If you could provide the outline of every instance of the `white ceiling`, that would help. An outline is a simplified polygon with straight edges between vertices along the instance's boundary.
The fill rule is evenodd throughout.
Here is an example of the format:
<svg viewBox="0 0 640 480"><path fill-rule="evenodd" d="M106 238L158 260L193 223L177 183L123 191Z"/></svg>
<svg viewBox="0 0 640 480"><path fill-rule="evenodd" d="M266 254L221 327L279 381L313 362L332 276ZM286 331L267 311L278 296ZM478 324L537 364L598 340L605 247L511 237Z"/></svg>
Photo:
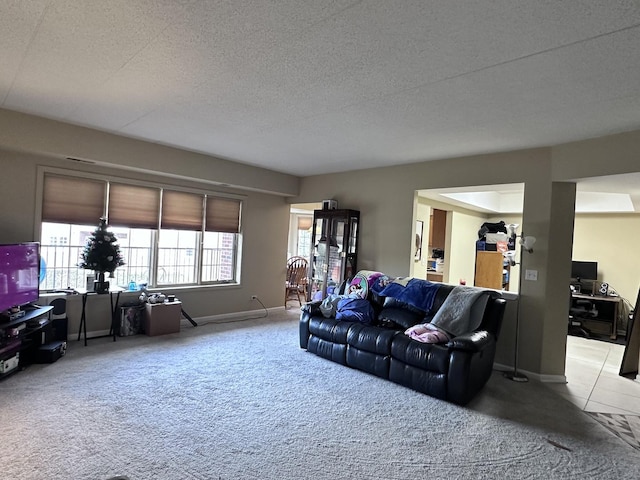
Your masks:
<svg viewBox="0 0 640 480"><path fill-rule="evenodd" d="M301 176L556 144L640 128L640 2L636 0L550 1L512 0L435 1L415 0L237 0L222 1L128 0L88 1L58 0L0 1L0 107L178 147Z"/></svg>
<svg viewBox="0 0 640 480"><path fill-rule="evenodd" d="M517 184L507 184L448 188L421 190L417 192L420 197L457 207L488 214L523 214L524 184ZM576 202L575 209L576 213L640 213L640 174L626 174L624 175L588 179L577 183ZM314 210L321 208L321 204L317 203L297 204L292 206L291 213L299 213L308 214Z"/></svg>
<svg viewBox="0 0 640 480"><path fill-rule="evenodd" d="M585 179L577 181L577 186L575 208L576 213L640 213L640 173L628 174ZM521 214L523 210L524 184L502 184L496 185L451 188L431 190L422 190L417 193L422 197L484 213L493 214Z"/></svg>

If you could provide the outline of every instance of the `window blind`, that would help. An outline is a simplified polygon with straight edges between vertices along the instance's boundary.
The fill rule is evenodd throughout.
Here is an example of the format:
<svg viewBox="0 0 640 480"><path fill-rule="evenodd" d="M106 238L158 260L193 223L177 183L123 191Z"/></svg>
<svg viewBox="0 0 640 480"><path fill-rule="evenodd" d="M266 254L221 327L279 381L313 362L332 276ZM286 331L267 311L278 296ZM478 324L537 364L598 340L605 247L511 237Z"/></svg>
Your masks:
<svg viewBox="0 0 640 480"><path fill-rule="evenodd" d="M99 223L101 217L105 215L106 181L75 177L70 177L47 174L44 178L42 213L42 221L46 222L95 225Z"/></svg>
<svg viewBox="0 0 640 480"><path fill-rule="evenodd" d="M207 196L206 203L206 210L205 231L231 233L240 233L240 208L241 202L235 199L212 196Z"/></svg>
<svg viewBox="0 0 640 480"><path fill-rule="evenodd" d="M99 222L100 217L107 215L109 224L120 227L157 229L159 225L165 229L193 230L198 231L202 230L204 221L205 231L229 233L239 233L241 224L241 200L211 195L204 195L150 187L111 182L100 180L51 174L45 174L42 213L42 221L49 222L94 225ZM106 204L108 184L108 209Z"/></svg>
<svg viewBox="0 0 640 480"><path fill-rule="evenodd" d="M160 208L160 189L156 188L138 186L114 183L110 183L109 188L108 220L110 225L132 228L140 228L157 229L158 225Z"/></svg>
<svg viewBox="0 0 640 480"><path fill-rule="evenodd" d="M161 228L166 229L191 230L201 230L203 219L203 195L167 190L163 190L162 197Z"/></svg>

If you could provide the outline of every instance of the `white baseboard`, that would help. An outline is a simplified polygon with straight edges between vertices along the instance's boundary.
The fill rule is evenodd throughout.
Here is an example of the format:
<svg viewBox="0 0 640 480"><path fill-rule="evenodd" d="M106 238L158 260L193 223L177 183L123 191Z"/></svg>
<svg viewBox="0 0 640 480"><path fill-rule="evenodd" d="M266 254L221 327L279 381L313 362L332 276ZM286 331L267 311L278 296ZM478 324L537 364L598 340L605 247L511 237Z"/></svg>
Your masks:
<svg viewBox="0 0 640 480"><path fill-rule="evenodd" d="M262 318L267 316L264 309L258 309L260 310L255 310L236 312L192 318L197 324L220 323L224 323ZM267 309L267 312L281 312L285 307L273 307ZM192 326L188 319L184 318L181 318L181 326L190 327Z"/></svg>
<svg viewBox="0 0 640 480"><path fill-rule="evenodd" d="M262 318L266 318L264 309L255 310L230 313L192 318L198 325L212 323L224 323ZM109 330L93 330L87 331L87 340L89 341L93 337L109 336ZM180 323L180 327L191 328L194 327L187 318L181 316ZM67 338L67 342L73 342L77 341L77 333L68 332ZM267 309L267 312L277 312L282 311L285 307L273 307ZM84 336L81 335L80 341L84 341Z"/></svg>
<svg viewBox="0 0 640 480"><path fill-rule="evenodd" d="M532 372L518 368L518 372L528 377L528 378L536 380L543 383L559 383L566 384L567 380L565 375L555 375L541 374ZM513 367L504 365L502 364L494 363L494 369L503 372L513 372Z"/></svg>

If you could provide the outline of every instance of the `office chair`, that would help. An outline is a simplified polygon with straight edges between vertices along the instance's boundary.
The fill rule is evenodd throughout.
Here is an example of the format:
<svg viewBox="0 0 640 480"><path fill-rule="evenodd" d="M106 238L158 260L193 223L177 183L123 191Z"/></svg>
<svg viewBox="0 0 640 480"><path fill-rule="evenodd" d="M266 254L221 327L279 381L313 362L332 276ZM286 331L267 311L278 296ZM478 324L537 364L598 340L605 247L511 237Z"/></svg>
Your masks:
<svg viewBox="0 0 640 480"><path fill-rule="evenodd" d="M568 331L569 335L582 336L586 338L590 338L592 334L590 330L584 326L584 320L597 317L598 313L591 301L584 299L576 299L574 305L574 300L572 294L572 290L570 290L570 304L568 324Z"/></svg>

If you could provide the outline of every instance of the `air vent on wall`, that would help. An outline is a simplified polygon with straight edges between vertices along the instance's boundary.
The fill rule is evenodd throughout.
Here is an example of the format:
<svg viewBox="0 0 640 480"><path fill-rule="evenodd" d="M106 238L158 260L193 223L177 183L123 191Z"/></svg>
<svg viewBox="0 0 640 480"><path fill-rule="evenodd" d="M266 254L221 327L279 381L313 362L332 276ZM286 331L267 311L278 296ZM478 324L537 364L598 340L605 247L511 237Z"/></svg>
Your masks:
<svg viewBox="0 0 640 480"><path fill-rule="evenodd" d="M70 157L66 157L66 159L71 161L88 164L95 164L95 162L93 161L81 159Z"/></svg>

